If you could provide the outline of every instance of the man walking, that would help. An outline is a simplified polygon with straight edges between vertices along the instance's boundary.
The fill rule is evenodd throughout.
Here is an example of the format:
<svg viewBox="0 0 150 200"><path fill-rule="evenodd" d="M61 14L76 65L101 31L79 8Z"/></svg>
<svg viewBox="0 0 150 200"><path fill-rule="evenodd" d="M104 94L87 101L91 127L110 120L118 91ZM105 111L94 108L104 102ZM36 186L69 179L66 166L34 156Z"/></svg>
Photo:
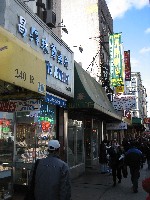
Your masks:
<svg viewBox="0 0 150 200"><path fill-rule="evenodd" d="M140 176L140 170L141 164L143 160L143 156L141 151L138 149L137 148L136 141L131 141L130 143L130 147L128 151L125 154L125 164L130 167L131 180L133 185L132 189L133 187L133 192L136 193L138 192L138 180Z"/></svg>
<svg viewBox="0 0 150 200"><path fill-rule="evenodd" d="M113 182L113 186L116 186L116 178L118 178L118 183L122 183L121 182L122 177L121 172L123 164L123 162L121 158L122 153L123 155L123 150L122 152L121 148L118 143L117 144L115 140L113 140L111 144L111 149L110 147L108 151L109 157L109 164L112 170Z"/></svg>
<svg viewBox="0 0 150 200"><path fill-rule="evenodd" d="M58 140L50 140L48 144L48 149L49 155L45 158L38 160L38 161L35 165L34 169L32 170L30 183L29 188L30 186L30 191L32 190L33 191L33 195L32 199L39 200L71 200L71 188L69 172L69 168L67 164L58 157L60 145ZM25 197L26 200L31 199L27 197Z"/></svg>

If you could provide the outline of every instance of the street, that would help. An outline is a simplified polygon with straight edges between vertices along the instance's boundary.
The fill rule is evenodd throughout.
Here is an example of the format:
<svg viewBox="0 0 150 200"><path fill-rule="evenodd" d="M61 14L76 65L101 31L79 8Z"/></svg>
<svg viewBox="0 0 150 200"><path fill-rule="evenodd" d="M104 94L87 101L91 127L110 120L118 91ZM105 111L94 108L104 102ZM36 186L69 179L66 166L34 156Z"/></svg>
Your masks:
<svg viewBox="0 0 150 200"><path fill-rule="evenodd" d="M128 200L145 200L147 195L147 194L142 188L142 181L145 177L149 177L150 175L150 171L147 170L147 164L145 164L143 168L142 170L141 168L141 173L139 181L139 192L137 193L133 193L131 189L132 183L131 185L130 177L130 173L129 173L127 178L122 178L122 183L118 184L114 187L113 186L112 176L111 176L107 174L101 174L95 170L88 170L86 175L83 176L77 179L72 182L72 200Z"/></svg>

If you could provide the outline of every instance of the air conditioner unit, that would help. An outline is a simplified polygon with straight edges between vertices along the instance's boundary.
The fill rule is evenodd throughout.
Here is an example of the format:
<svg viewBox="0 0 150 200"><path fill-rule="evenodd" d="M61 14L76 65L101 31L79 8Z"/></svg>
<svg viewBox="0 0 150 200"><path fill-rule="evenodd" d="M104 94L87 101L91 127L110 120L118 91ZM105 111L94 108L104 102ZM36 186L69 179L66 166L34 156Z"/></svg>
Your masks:
<svg viewBox="0 0 150 200"><path fill-rule="evenodd" d="M56 14L51 10L46 10L44 11L43 12L43 20L47 25L48 26L51 28L57 28L55 27L56 23Z"/></svg>

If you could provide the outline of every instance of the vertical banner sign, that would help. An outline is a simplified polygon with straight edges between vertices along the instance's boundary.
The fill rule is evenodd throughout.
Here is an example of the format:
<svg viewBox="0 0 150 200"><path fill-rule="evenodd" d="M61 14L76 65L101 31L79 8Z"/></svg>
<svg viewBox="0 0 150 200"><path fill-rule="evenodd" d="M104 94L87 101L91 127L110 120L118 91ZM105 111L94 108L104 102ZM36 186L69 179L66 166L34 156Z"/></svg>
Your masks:
<svg viewBox="0 0 150 200"><path fill-rule="evenodd" d="M111 34L109 37L109 45L110 61L110 85L115 87L119 86L123 86L124 84L123 78L123 74L122 57L121 40L121 33L114 33L116 34Z"/></svg>
<svg viewBox="0 0 150 200"><path fill-rule="evenodd" d="M110 82L109 80L110 72L109 65L105 64L103 64L101 68L101 76L102 86L105 87L105 86L109 86Z"/></svg>
<svg viewBox="0 0 150 200"><path fill-rule="evenodd" d="M130 50L126 51L124 51L124 56L125 70L125 81L131 81L131 71L130 58Z"/></svg>

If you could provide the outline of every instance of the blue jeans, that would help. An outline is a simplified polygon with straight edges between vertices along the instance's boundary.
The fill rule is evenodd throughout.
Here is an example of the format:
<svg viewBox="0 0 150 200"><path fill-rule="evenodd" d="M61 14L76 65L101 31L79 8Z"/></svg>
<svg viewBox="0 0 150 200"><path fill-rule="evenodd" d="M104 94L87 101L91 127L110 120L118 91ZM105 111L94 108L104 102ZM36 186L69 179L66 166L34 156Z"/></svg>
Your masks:
<svg viewBox="0 0 150 200"><path fill-rule="evenodd" d="M102 173L106 173L107 171L107 164L106 163L102 164L100 162L100 172Z"/></svg>

